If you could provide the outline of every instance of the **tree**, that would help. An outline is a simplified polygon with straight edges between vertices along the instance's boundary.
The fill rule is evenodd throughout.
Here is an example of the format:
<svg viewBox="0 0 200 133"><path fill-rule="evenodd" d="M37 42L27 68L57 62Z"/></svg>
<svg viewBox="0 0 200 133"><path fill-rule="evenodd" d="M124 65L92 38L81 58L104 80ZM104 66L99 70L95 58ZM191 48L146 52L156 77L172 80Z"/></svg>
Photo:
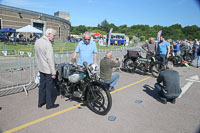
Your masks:
<svg viewBox="0 0 200 133"><path fill-rule="evenodd" d="M195 38L196 31L197 33L200 29L200 28L195 25L191 25L193 26L187 26L182 29L183 32L187 38L187 39L192 40L196 39Z"/></svg>
<svg viewBox="0 0 200 133"><path fill-rule="evenodd" d="M200 40L200 31L197 31L196 33L195 31L194 38Z"/></svg>
<svg viewBox="0 0 200 133"><path fill-rule="evenodd" d="M80 25L78 26L72 27L72 29L71 33L74 34L80 34L85 32L88 31L87 27L84 25Z"/></svg>
<svg viewBox="0 0 200 133"><path fill-rule="evenodd" d="M125 33L127 36L132 37L130 36L135 36L143 38L155 37L156 39L158 31L162 30L163 31L163 35L165 35L166 39L181 40L190 39L188 40L200 39L200 29L199 27L195 25L183 27L179 24L175 24L168 27L161 26L159 25L155 25L152 27L151 27L148 25L133 25L129 27L126 25L115 26L115 24L111 23L110 25L106 19L103 21L95 27L87 27L83 25L77 26L72 26L72 28L71 33L75 34L79 34L84 32L87 31L94 32L98 32L104 35L108 33L109 32L111 28L113 28L113 32L118 33Z"/></svg>
<svg viewBox="0 0 200 133"><path fill-rule="evenodd" d="M109 24L105 18L104 22L103 20L100 25L98 25L100 29L106 32L107 34L109 32L110 28Z"/></svg>

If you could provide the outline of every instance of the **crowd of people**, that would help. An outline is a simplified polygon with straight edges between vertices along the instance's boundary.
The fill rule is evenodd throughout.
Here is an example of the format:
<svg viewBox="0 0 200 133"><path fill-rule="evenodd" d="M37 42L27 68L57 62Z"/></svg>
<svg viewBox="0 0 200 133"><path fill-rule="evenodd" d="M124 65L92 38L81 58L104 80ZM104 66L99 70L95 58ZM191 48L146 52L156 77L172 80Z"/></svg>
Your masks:
<svg viewBox="0 0 200 133"><path fill-rule="evenodd" d="M143 48L147 47L148 53L152 53L151 56L155 56L157 57L159 61L161 61L164 66L164 71L160 72L160 73L157 79L157 84L156 82L155 87L158 91L159 97L160 95L159 101L165 104L169 101L174 104L176 100L177 97L181 94L180 83L179 74L177 71L173 70L173 63L170 61L168 61L169 55L170 57L170 51L172 54L173 52L175 56L181 56L181 53L192 49L193 59L191 65L195 66L193 64L196 58L198 58L197 61L196 68L200 67L200 48L198 40L196 39L193 41L175 41L165 40L165 38L162 34L160 37L160 41L156 44L154 43L154 39L151 37L148 43L143 44L142 48ZM146 58L149 58L149 55L147 54ZM169 44L172 43L172 45ZM161 84L162 82L162 86Z"/></svg>
<svg viewBox="0 0 200 133"><path fill-rule="evenodd" d="M20 42L34 42L41 37L39 36L41 35L34 33L30 33L29 37L26 36L25 37L23 33L19 32L17 35L17 40L15 41Z"/></svg>
<svg viewBox="0 0 200 133"><path fill-rule="evenodd" d="M50 27L46 31L44 36L39 39L35 42L35 51L36 61L37 61L40 74L39 98L38 103L39 108L46 104L46 109L57 108L59 105L55 103L57 95L56 89L54 84L54 80L56 77L56 73L54 61L53 56L53 52L52 43L54 40L56 35L56 31ZM168 101L175 103L175 99L180 95L181 91L179 77L179 73L171 68L173 68L173 63L166 61L169 57L170 51L171 49L178 57L180 54L180 47L179 41L172 42L174 47L170 48L170 42L165 40L165 36L161 36L159 44L155 44L153 36L149 40L149 42L145 43L142 47L146 47L150 54L151 55L147 55L147 59L150 56L157 56L164 66L164 71L161 72L157 79L155 86L159 93L161 102L165 104ZM88 31L83 34L83 38L78 44L73 55L73 57L70 63L76 62L76 58L79 57L77 63L78 66L83 67L83 62L87 62L89 65L97 63L97 47L95 41L91 41L91 35ZM119 74L113 74L112 69L116 67L120 67L121 62L121 58L112 58L112 51L107 51L104 58L101 59L100 64L100 78L103 82L109 86L109 90L112 91L115 89L115 86L119 78ZM199 44L197 40L196 39L194 43L190 41L190 45L187 44L188 48L192 48L194 52L194 60L197 56L198 58L197 68L200 64Z"/></svg>
<svg viewBox="0 0 200 133"><path fill-rule="evenodd" d="M186 40L185 41L177 40L165 40L165 37L162 35L161 34L160 41L159 40L158 44L156 44L153 37L150 38L148 42L142 45L142 48L144 48L146 47L149 52L150 53L151 53L155 56L157 56L166 66L167 60L172 53L176 56L182 56L186 54L186 52L192 51L191 52L192 56L192 60L193 60L190 64L194 66L194 62L197 58L196 68L200 67L200 59L199 54L200 49L199 42L196 38L194 41L190 41ZM148 58L149 58L148 54L147 57Z"/></svg>
<svg viewBox="0 0 200 133"><path fill-rule="evenodd" d="M34 42L41 37L39 36L41 35L34 33L30 33L29 37L24 35L22 32L14 33L16 32L7 32L4 40L5 43L10 42L17 42L21 43L26 42L30 42L28 43ZM15 35L16 33L16 37Z"/></svg>

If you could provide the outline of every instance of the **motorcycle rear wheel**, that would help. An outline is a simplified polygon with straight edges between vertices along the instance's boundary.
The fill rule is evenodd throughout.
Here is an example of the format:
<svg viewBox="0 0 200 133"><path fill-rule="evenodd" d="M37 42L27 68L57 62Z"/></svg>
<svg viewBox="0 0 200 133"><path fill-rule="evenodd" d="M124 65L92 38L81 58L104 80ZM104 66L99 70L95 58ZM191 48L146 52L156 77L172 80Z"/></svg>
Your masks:
<svg viewBox="0 0 200 133"><path fill-rule="evenodd" d="M87 93L87 105L90 110L97 114L101 115L105 115L110 111L112 104L112 100L111 95L107 88L103 85L98 83L93 83Z"/></svg>

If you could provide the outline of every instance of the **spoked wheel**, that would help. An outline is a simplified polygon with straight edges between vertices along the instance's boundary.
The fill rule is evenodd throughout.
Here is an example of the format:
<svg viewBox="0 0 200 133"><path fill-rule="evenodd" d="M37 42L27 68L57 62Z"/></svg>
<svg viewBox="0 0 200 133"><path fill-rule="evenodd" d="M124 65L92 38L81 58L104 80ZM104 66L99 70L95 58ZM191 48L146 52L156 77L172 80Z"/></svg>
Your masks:
<svg viewBox="0 0 200 133"><path fill-rule="evenodd" d="M172 62L174 66L181 66L182 64L182 58L179 56L172 56L174 57L169 57L169 59L168 60Z"/></svg>
<svg viewBox="0 0 200 133"><path fill-rule="evenodd" d="M180 56L176 56L177 60L177 64L175 64L181 66L183 61L182 57Z"/></svg>
<svg viewBox="0 0 200 133"><path fill-rule="evenodd" d="M168 60L172 62L174 66L175 64L176 66L177 62L176 57L172 56L174 57L169 57L169 59Z"/></svg>
<svg viewBox="0 0 200 133"><path fill-rule="evenodd" d="M151 72L154 77L157 78L162 70L164 70L164 65L160 62L155 62L151 67Z"/></svg>
<svg viewBox="0 0 200 133"><path fill-rule="evenodd" d="M186 55L185 58L185 60L189 62L191 64L193 60L193 57L190 55Z"/></svg>
<svg viewBox="0 0 200 133"><path fill-rule="evenodd" d="M137 62L135 62L131 59L126 59L124 63L125 69L130 72L132 72L136 70L136 65L137 67L136 63Z"/></svg>
<svg viewBox="0 0 200 133"><path fill-rule="evenodd" d="M96 83L92 85L91 86L87 93L87 104L89 109L96 113L100 115L105 115L110 111L112 104L112 100L110 92L107 89L107 88L102 85Z"/></svg>

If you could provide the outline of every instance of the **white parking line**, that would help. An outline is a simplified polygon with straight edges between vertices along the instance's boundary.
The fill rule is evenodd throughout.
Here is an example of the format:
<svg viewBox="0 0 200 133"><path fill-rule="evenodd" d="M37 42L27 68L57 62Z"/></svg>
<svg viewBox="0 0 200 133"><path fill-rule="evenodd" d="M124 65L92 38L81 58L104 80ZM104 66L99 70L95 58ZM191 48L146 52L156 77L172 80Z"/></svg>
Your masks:
<svg viewBox="0 0 200 133"><path fill-rule="evenodd" d="M198 75L194 75L196 76L193 76L188 79L185 79L189 81L182 89L182 91L178 98L182 98L181 97L190 87L194 82L200 82L199 79Z"/></svg>
<svg viewBox="0 0 200 133"><path fill-rule="evenodd" d="M190 87L194 82L189 81L182 89L182 91L178 98L182 98L181 97Z"/></svg>

